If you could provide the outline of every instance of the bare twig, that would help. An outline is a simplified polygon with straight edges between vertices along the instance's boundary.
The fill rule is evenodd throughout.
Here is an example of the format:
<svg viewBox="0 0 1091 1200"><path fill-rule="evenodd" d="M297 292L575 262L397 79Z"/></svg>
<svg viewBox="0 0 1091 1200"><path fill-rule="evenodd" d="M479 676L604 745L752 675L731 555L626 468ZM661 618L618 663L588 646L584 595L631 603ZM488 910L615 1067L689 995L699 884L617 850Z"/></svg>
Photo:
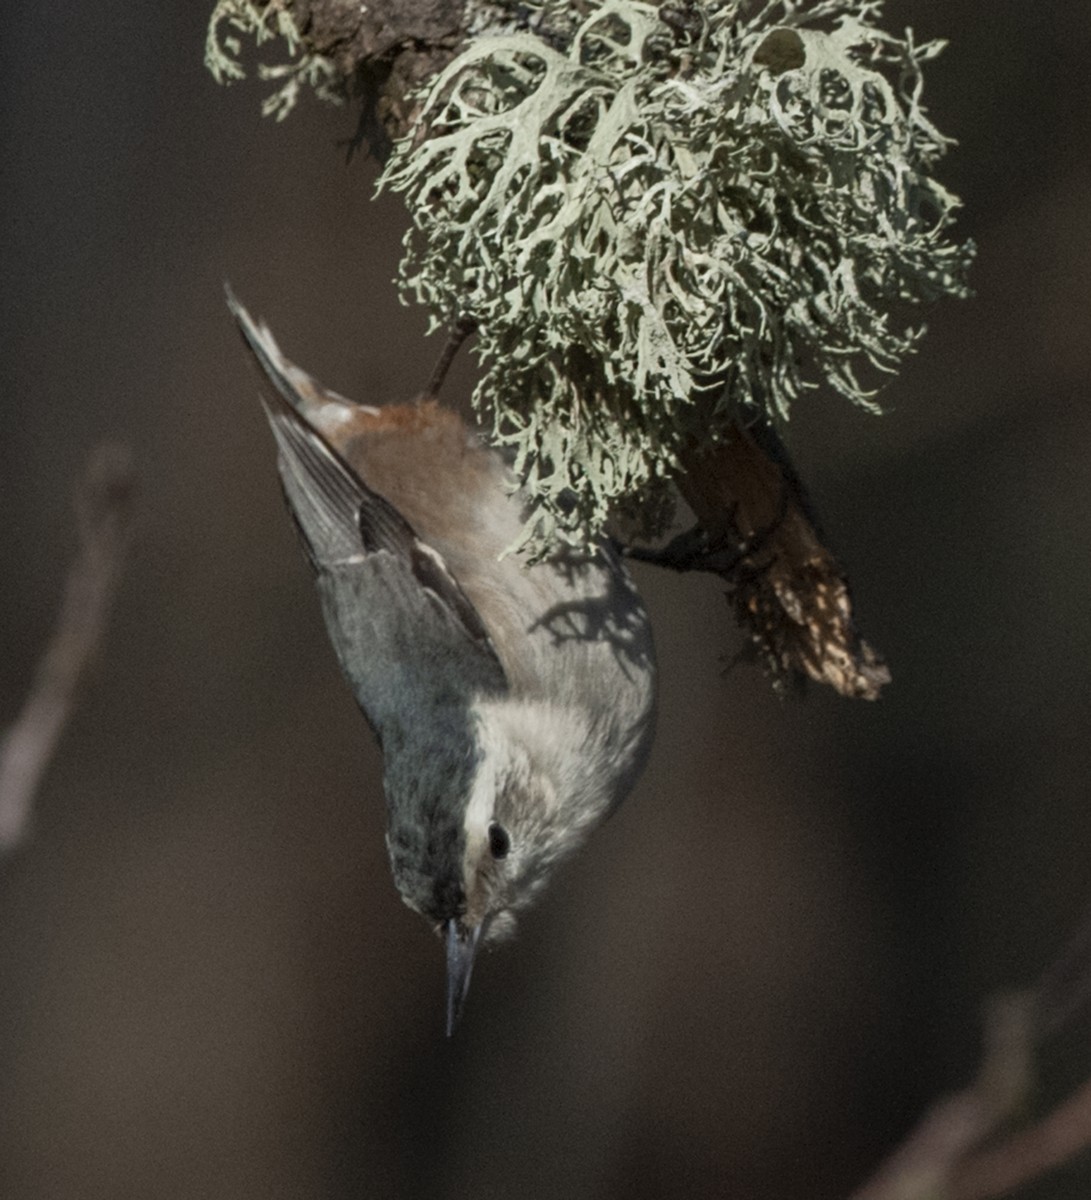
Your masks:
<svg viewBox="0 0 1091 1200"><path fill-rule="evenodd" d="M1074 1022L1087 1008L1091 1000L1091 910L1087 910L1065 948L1042 974L1035 990L1035 1030L1037 1036L1041 1041L1057 1033Z"/></svg>
<svg viewBox="0 0 1091 1200"><path fill-rule="evenodd" d="M445 345L428 381L424 394L427 399L437 398L456 355L463 343L477 328L475 320L470 317L464 316L455 320L450 327Z"/></svg>
<svg viewBox="0 0 1091 1200"><path fill-rule="evenodd" d="M1032 1054L1036 1047L1074 1022L1091 1002L1091 914L1087 913L1064 950L1043 973L1032 991L997 1001L986 1023L986 1042L981 1076L973 1085L934 1104L914 1130L851 1200L928 1200L941 1194L949 1200L993 1200L1044 1174L1091 1147L1091 1080L1086 1082L1037 1124L1003 1133L1030 1090Z"/></svg>
<svg viewBox="0 0 1091 1200"><path fill-rule="evenodd" d="M1044 1174L1091 1147L1091 1083L1089 1079L1038 1123L1017 1131L996 1145L982 1148L957 1165L950 1182L950 1200L986 1200L1008 1194L1012 1190ZM1065 949L1041 975L1033 995L1033 1034L1040 1043L1074 1023L1091 1002L1091 912L1087 912Z"/></svg>
<svg viewBox="0 0 1091 1200"><path fill-rule="evenodd" d="M38 664L30 692L18 717L0 739L0 851L12 849L27 833L36 791L75 703L80 684L101 643L130 534L135 475L129 450L106 442L93 450L74 496L80 547L67 577L61 610L51 639Z"/></svg>
<svg viewBox="0 0 1091 1200"><path fill-rule="evenodd" d="M1024 993L1000 997L987 1014L983 1060L978 1079L968 1088L936 1101L913 1131L867 1183L853 1193L851 1200L918 1200L947 1194L947 1184L957 1166L1003 1123L1009 1119L1028 1092L1031 1080L1031 998Z"/></svg>
<svg viewBox="0 0 1091 1200"><path fill-rule="evenodd" d="M980 1151L960 1166L954 1175L949 1194L952 1200L987 1200L1004 1195L1061 1165L1091 1145L1091 1081L1087 1081L1040 1122L1028 1129L1020 1130L1000 1145Z"/></svg>

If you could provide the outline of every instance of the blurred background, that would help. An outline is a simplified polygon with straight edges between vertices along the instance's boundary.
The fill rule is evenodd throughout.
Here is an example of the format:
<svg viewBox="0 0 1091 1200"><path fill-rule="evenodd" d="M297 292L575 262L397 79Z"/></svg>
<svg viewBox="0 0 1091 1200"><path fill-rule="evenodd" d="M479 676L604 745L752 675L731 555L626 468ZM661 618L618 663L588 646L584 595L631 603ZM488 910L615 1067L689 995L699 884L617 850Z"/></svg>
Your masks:
<svg viewBox="0 0 1091 1200"><path fill-rule="evenodd" d="M208 2L41 4L8 13L0 46L2 288L0 292L0 725L15 717L52 624L74 544L70 491L91 447L106 435L131 444L143 479L139 528L102 659L42 787L30 840L0 866L0 1195L15 1200L94 1198L589 1197L835 1198L860 1181L937 1094L968 1082L977 1060L982 1002L997 989L1028 984L1060 948L1091 899L1091 404L1091 6L1060 1L889 0L885 23L952 42L928 73L926 101L941 130L960 139L940 175L966 202L961 232L979 241L974 300L934 308L922 350L887 391L881 420L825 396L797 406L791 447L854 586L862 630L889 658L895 681L878 704L843 701L821 690L782 702L755 667L724 668L741 645L716 580L639 571L662 661L660 736L640 788L525 920L517 943L482 957L458 1037L442 1038L442 948L396 896L385 861L379 755L334 666L307 571L283 509L254 379L221 300L224 279L271 325L286 352L334 388L361 400L405 399L422 386L438 346L422 343L423 315L400 307L392 282L404 219L398 198L371 199L374 165L344 158L355 115L307 100L282 126L260 118L261 84L218 88L201 66ZM1091 1072L1087 1024L1047 1057L1036 1102L1043 1107ZM1033 1198L1087 1197L1091 1156L1025 1192Z"/></svg>

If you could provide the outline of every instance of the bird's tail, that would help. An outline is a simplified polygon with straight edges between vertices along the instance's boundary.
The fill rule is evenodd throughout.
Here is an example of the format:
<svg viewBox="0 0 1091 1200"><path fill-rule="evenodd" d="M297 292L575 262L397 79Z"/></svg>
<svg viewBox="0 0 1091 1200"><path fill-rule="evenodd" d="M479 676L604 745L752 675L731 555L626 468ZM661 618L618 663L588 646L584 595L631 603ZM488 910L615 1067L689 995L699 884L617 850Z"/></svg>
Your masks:
<svg viewBox="0 0 1091 1200"><path fill-rule="evenodd" d="M265 322L255 322L234 294L229 284L224 284L227 303L245 341L263 374L289 405L312 420L321 427L329 423L336 424L339 415L347 419L365 413L378 414L379 410L358 404L328 389L284 356Z"/></svg>

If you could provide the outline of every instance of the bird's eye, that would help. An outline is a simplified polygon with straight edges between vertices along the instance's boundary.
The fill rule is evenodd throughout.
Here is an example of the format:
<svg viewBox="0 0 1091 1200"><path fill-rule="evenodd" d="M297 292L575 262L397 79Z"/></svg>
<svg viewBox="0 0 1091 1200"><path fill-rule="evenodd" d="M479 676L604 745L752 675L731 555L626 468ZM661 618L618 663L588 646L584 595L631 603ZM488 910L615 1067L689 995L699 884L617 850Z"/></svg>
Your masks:
<svg viewBox="0 0 1091 1200"><path fill-rule="evenodd" d="M490 853L494 859L504 859L510 851L511 843L510 835L503 826L494 821L488 826L488 839Z"/></svg>

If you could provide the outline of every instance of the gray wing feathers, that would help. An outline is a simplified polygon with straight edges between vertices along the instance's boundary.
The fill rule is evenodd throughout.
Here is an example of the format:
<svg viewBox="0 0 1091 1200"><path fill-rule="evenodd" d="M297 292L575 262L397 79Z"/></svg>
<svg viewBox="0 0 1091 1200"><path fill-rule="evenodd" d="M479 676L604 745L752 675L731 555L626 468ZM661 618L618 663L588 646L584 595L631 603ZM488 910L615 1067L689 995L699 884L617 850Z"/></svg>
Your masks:
<svg viewBox="0 0 1091 1200"><path fill-rule="evenodd" d="M499 695L508 689L504 672L490 647L469 638L463 625L432 593L420 587L407 564L386 551L379 551L354 564L340 566L319 575L318 586L329 635L359 704L389 751L415 745L417 753L437 750L442 740L438 730L449 725L455 713L464 721L472 701L484 695Z"/></svg>
<svg viewBox="0 0 1091 1200"><path fill-rule="evenodd" d="M364 499L362 486L347 467L321 438L281 401L263 404L278 447L278 468L287 501L305 545L310 560L315 571L359 558L365 549L360 529L359 516Z"/></svg>
<svg viewBox="0 0 1091 1200"><path fill-rule="evenodd" d="M364 711L381 733L421 718L420 708L507 689L507 681L482 620L437 552L419 540L411 526L389 502L370 489L294 405L302 403L293 379L297 376L317 385L283 358L267 330L257 327L229 292L229 303L265 381L263 404L278 447L278 468L288 504L317 577L328 629L338 657Z"/></svg>

